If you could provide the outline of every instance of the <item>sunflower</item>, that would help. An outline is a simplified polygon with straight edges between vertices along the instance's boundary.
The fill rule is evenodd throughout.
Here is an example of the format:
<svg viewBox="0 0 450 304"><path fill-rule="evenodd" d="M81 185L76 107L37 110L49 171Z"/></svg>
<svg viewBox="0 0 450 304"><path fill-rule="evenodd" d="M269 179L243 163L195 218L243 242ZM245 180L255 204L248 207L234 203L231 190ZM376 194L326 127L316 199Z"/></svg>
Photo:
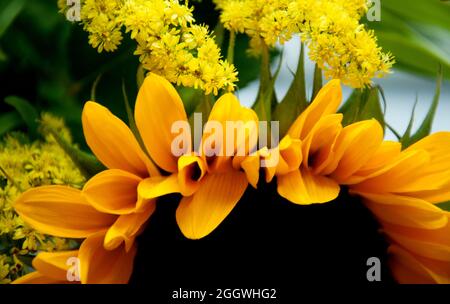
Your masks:
<svg viewBox="0 0 450 304"><path fill-rule="evenodd" d="M215 229L229 214L243 195L249 183L245 174L240 170L240 166L246 155L256 147L256 140L252 141L257 134L257 114L252 110L241 106L236 97L230 93L221 96L213 106L208 121L205 125L200 143L195 145L197 149L192 145L190 132L185 136L180 136L184 144L179 143L180 134L172 132L175 125L188 125L188 119L181 99L173 86L162 77L152 74L146 80L138 95L136 106L136 122L145 144L151 157L160 168L168 173L164 176L149 177L139 184L138 190L139 196L145 199L152 199L158 196L174 193L181 193L183 197L176 212L176 219L181 232L189 239L199 239L205 237ZM178 157L173 152L173 145L182 150ZM229 123L236 123L237 127L229 130ZM235 131L244 136L234 136Z"/></svg>
<svg viewBox="0 0 450 304"><path fill-rule="evenodd" d="M84 239L77 255L80 260L80 278L82 283L127 283L131 275L133 261L136 251L135 239L143 230L145 224L155 210L155 199L146 199L138 196L138 186L149 177L157 177L161 174L140 146L132 131L106 108L94 102L87 102L82 115L83 131L88 145L97 157L108 169L92 177L81 190L60 186L50 186L31 189L19 197L14 206L19 215L31 226L37 230L50 235L68 238ZM41 277L62 279L50 270L35 265L39 274L30 274L19 281L24 282ZM58 265L59 255L43 255L48 263ZM137 108L142 108L147 99L139 98L136 104ZM105 257L101 263L95 258L99 256ZM139 119L140 131L145 128ZM152 81L147 81L143 88L152 83ZM156 78L157 85L160 78Z"/></svg>
<svg viewBox="0 0 450 304"><path fill-rule="evenodd" d="M91 178L80 191L69 187L51 186L31 189L18 198L14 206L25 221L37 230L50 235L68 238L80 238L84 239L78 252L48 254L40 253L32 263L37 271L20 279L18 283L51 281L56 282L64 281L62 274L67 272L67 265L61 262L61 258L70 256L80 259L80 278L82 283L127 283L131 275L133 262L136 251L135 239L143 230L145 224L154 211L156 198L171 193L181 193L183 197L177 210L176 217L180 228L186 237L194 239L202 238L214 230L232 210L246 190L248 183L245 173L239 170L245 154L254 148L256 141L251 145L244 144L257 135L257 116L252 110L242 107L234 95L226 94L218 99L212 110L198 151L193 150L190 133L179 157L172 152L178 135L173 132L173 125L181 122L188 126L187 116L180 98L174 87L166 79L150 73L140 90L136 103L135 120L145 148L141 148L132 131L106 108L94 102L86 102L82 116L83 128L86 140L93 153L108 169ZM244 137L233 137L230 145L225 144L236 129L226 129L229 122L243 122ZM244 146L243 156L233 157ZM164 175L160 174L153 161L164 171ZM217 128L225 131L218 133ZM104 257L99 260L93 257Z"/></svg>
<svg viewBox="0 0 450 304"><path fill-rule="evenodd" d="M336 112L341 103L342 97L341 85L339 80L333 80L324 86L310 105L294 122L286 135L275 149L264 148L246 159L242 167L256 186L259 170L259 158L266 162L265 172L266 182L270 182L276 175L278 193L292 203L303 205L329 202L337 198L340 192L340 182L350 176L366 163L373 153L373 149L383 141L383 131L381 126L375 119L358 122L345 127L342 126L343 115Z"/></svg>
<svg viewBox="0 0 450 304"><path fill-rule="evenodd" d="M350 186L350 192L363 198L365 204L372 212L378 220L384 233L391 244L388 250L390 257L390 264L394 277L401 283L450 283L450 213L434 204L450 201L450 132L441 132L426 137L408 148L402 151L399 143L385 142L380 146L367 164L346 181Z"/></svg>
<svg viewBox="0 0 450 304"><path fill-rule="evenodd" d="M348 186L351 194L360 196L363 202L379 222L382 231L390 244L388 251L390 258L389 262L394 277L401 283L450 283L450 213L434 204L450 201L450 132L441 132L426 137L405 150L401 151L401 143L383 140L384 134L381 126L375 119L358 122L342 127L342 114L336 114L342 95L339 82L335 80L328 83L319 93L313 102L297 119L276 148L271 150L264 148L246 158L242 166L254 186L258 184L260 158L270 164L264 168L266 182L270 182L276 175L279 194L291 202L302 205L328 202L337 198L342 186ZM271 164L273 158L279 158L278 162Z"/></svg>

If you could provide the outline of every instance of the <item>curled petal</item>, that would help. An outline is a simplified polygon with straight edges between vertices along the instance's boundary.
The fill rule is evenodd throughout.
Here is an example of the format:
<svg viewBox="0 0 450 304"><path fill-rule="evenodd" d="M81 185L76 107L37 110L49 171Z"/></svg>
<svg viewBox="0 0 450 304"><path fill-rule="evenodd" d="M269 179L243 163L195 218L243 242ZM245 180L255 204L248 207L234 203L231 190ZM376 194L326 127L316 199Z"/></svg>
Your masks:
<svg viewBox="0 0 450 304"><path fill-rule="evenodd" d="M248 185L247 178L243 172L235 171L227 172L229 173L208 175L196 193L190 197L184 197L180 203L176 213L176 217L179 228L186 237L192 239L199 239L205 237L210 233L225 219L235 206L244 193Z"/></svg>
<svg viewBox="0 0 450 304"><path fill-rule="evenodd" d="M132 246L129 251L125 250L124 246L120 246L113 250L108 250L104 248L105 231L103 231L91 236L84 240L79 250L79 254L81 274L81 282L84 284L126 284L130 279L133 269L134 258L136 254L136 245Z"/></svg>
<svg viewBox="0 0 450 304"><path fill-rule="evenodd" d="M138 200L137 189L138 191L138 186L142 179L139 177L125 171L114 169L116 170L106 170L96 175L87 182L83 189L83 195L89 202L92 206L101 212L120 215L125 214L129 214L135 211Z"/></svg>
<svg viewBox="0 0 450 304"><path fill-rule="evenodd" d="M331 179L324 176L315 175L307 169L303 169L299 170L296 170L285 175L277 176L278 192L280 195L295 204L306 205L317 203L324 203L332 201L339 195L340 189L339 185Z"/></svg>

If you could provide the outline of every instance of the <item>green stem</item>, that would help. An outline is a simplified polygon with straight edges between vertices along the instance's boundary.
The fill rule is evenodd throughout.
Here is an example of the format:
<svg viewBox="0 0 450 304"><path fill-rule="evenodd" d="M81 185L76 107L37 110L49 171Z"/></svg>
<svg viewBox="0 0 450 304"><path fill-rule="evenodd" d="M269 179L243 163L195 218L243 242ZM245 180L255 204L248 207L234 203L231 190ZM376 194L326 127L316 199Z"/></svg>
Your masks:
<svg viewBox="0 0 450 304"><path fill-rule="evenodd" d="M236 34L234 31L230 31L229 39L229 43L227 55L227 60L231 65L234 61L234 54L236 39Z"/></svg>
<svg viewBox="0 0 450 304"><path fill-rule="evenodd" d="M6 171L3 167L0 166L0 171L6 178L6 179L10 181L12 185L14 185L18 190L22 192L21 188L14 180Z"/></svg>

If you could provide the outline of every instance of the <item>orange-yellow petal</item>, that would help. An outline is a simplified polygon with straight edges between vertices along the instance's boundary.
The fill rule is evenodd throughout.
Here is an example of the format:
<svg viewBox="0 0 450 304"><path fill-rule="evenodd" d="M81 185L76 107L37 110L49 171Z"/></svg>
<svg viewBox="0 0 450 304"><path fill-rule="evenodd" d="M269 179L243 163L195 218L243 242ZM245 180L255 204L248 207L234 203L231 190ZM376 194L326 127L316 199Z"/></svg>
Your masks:
<svg viewBox="0 0 450 304"><path fill-rule="evenodd" d="M125 245L125 249L127 252L131 250L135 239L138 235L144 228L145 224L154 212L156 208L156 203L153 201L148 203L143 211L130 214L126 215L121 215L117 220L108 230L105 237L104 244L105 249L109 250L113 250L120 246L124 241Z"/></svg>
<svg viewBox="0 0 450 304"><path fill-rule="evenodd" d="M389 265L394 278L400 283L405 284L450 284L450 267L448 262L442 262L424 258L417 257L401 247L396 245L391 245L388 250L389 256Z"/></svg>
<svg viewBox="0 0 450 304"><path fill-rule="evenodd" d="M34 258L32 262L33 268L37 270L40 273L50 278L61 281L68 281L67 278L68 272L73 265L72 264L71 259L78 258L78 249L73 251L51 252L41 252Z"/></svg>
<svg viewBox="0 0 450 304"><path fill-rule="evenodd" d="M137 194L138 186L142 179L139 177L128 172L116 169L112 169L101 172L89 180L84 187L82 191L83 195L92 206L101 212L120 215L125 214L129 214L135 211L138 198Z"/></svg>
<svg viewBox="0 0 450 304"><path fill-rule="evenodd" d="M283 175L298 169L303 160L302 147L302 142L297 139L292 139L288 134L280 141L279 148L279 156L278 163L276 167L276 175Z"/></svg>
<svg viewBox="0 0 450 304"><path fill-rule="evenodd" d="M444 211L430 203L426 201L415 198L392 194L387 194L365 193L350 191L354 194L358 194L365 198L364 203L375 215L378 219L388 223L400 225L408 227L428 229L436 229L444 227L447 223L447 218Z"/></svg>
<svg viewBox="0 0 450 304"><path fill-rule="evenodd" d="M404 226L383 223L383 232L392 240L396 243L407 249L411 252L419 256L448 262L450 266L450 224L447 220L447 224L442 227L435 229L424 229L404 227Z"/></svg>
<svg viewBox="0 0 450 304"><path fill-rule="evenodd" d="M104 165L111 169L121 169L143 177L157 174L158 171L145 154L131 131L125 123L111 113L108 109L97 103L93 102L87 102L84 107L82 117L83 129L86 141L91 150Z"/></svg>
<svg viewBox="0 0 450 304"><path fill-rule="evenodd" d="M285 175L277 176L278 192L280 195L295 204L306 205L317 203L325 203L334 200L338 195L340 191L339 185L331 179L324 176L315 175L307 169L300 170L296 170Z"/></svg>
<svg viewBox="0 0 450 304"><path fill-rule="evenodd" d="M330 80L320 91L314 100L302 114L298 117L289 130L288 133L292 138L302 139L306 138L307 135L320 118L326 115L335 113L337 110L342 100L342 92L339 80Z"/></svg>
<svg viewBox="0 0 450 304"><path fill-rule="evenodd" d="M173 174L167 177L163 176L151 177L144 180L139 184L138 189L138 193L140 198L147 199L152 199L169 194L176 193L181 193L181 188L179 184L178 174Z"/></svg>
<svg viewBox="0 0 450 304"><path fill-rule="evenodd" d="M346 183L350 185L360 183L365 180L373 176L374 173L378 172L381 168L385 167L399 157L401 150L401 143L397 142L389 141L383 141L372 156L367 163L351 176L352 177L347 178Z"/></svg>
<svg viewBox="0 0 450 304"><path fill-rule="evenodd" d="M45 186L28 190L17 199L14 205L15 209L25 222L40 232L51 235L70 238L84 238L98 231L109 227L115 220L117 216L102 213L93 208L81 195L81 191L65 186Z"/></svg>
<svg viewBox="0 0 450 304"><path fill-rule="evenodd" d="M241 163L241 167L244 172L245 172L247 179L252 186L256 189L258 184L259 179L260 163L261 162L259 152L256 152L251 155L247 156Z"/></svg>
<svg viewBox="0 0 450 304"><path fill-rule="evenodd" d="M422 150L415 151L407 151L402 153L392 161L366 177L365 180L351 187L356 191L374 193L403 192L407 192L420 189L425 186L433 188L437 186L431 184L425 185L417 183L417 177L423 173L423 169L429 164L430 158L427 152Z"/></svg>
<svg viewBox="0 0 450 304"><path fill-rule="evenodd" d="M370 120L362 121L348 126L343 129L339 136L338 141L335 147L335 157L337 160L337 168L332 172L332 177L341 184L345 183L348 179L351 176L367 163L383 141L384 133L382 128L378 121L374 119Z"/></svg>
<svg viewBox="0 0 450 304"><path fill-rule="evenodd" d="M302 142L303 166L310 168L315 172L320 172L324 170L317 170L324 166L323 162L329 162L336 159L335 155L328 152L334 145L336 137L339 135L342 129L341 123L343 116L342 114L331 114L321 118L312 128L306 138ZM319 175L327 175L330 173L322 173ZM324 157L327 153L327 157Z"/></svg>
<svg viewBox="0 0 450 304"><path fill-rule="evenodd" d="M243 172L235 171L231 171L223 174L214 174L206 176L204 182L195 194L190 197L184 197L180 203L176 213L176 217L179 228L186 237L192 239L199 239L208 235L225 219L235 206L244 193L248 183L246 176Z"/></svg>
<svg viewBox="0 0 450 304"><path fill-rule="evenodd" d="M158 166L167 171L172 173L177 171L177 157L173 154L171 149L173 140L178 136L172 133L172 125L176 122L187 122L187 116L181 99L173 86L164 78L155 74L150 73L140 88L136 103L135 112L135 118L137 126L147 149L152 158ZM184 147L187 153L190 149L190 143L188 147Z"/></svg>
<svg viewBox="0 0 450 304"><path fill-rule="evenodd" d="M84 284L126 284L130 279L133 269L134 258L137 250L135 245L127 252L123 245L113 250L106 250L103 245L104 245L105 232L100 232L84 240L80 248L79 253L81 276L81 282Z"/></svg>
<svg viewBox="0 0 450 304"><path fill-rule="evenodd" d="M207 171L207 166L203 158L193 155L182 155L178 160L178 180L182 196L189 196L193 194L198 189L201 184L201 180L205 175Z"/></svg>
<svg viewBox="0 0 450 304"><path fill-rule="evenodd" d="M213 106L208 121L205 126L202 141L202 155L210 155L212 146L214 146L214 151L218 152L212 160L208 162L209 167L209 171L222 171L223 168L229 169L229 163L232 158L234 169L240 168L240 164L250 152L253 152L256 146L258 138L258 118L255 112L252 110L240 105L239 100L232 93L227 93L220 97ZM217 133L216 126L221 128L222 132Z"/></svg>
<svg viewBox="0 0 450 304"><path fill-rule="evenodd" d="M33 284L63 284L72 283L65 280L56 280L52 278L46 276L42 274L37 271L35 271L19 278L11 283L12 284L28 284L26 285Z"/></svg>

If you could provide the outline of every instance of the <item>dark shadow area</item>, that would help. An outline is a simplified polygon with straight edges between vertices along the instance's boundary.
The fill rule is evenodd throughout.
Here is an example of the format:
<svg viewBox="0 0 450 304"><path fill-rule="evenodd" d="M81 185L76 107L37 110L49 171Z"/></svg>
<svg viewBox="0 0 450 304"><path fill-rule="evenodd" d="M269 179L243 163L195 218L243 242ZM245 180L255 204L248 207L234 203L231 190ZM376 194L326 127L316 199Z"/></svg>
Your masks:
<svg viewBox="0 0 450 304"><path fill-rule="evenodd" d="M295 205L277 195L275 183L260 185L258 191L249 188L237 206L222 224L210 236L198 241L187 240L183 237L176 224L175 215L178 198L173 196L159 200L157 210L151 219L144 234L139 237L138 242L139 247L131 283L148 286L153 283L157 286L233 286L293 286L300 284L339 283L367 283L366 274L369 267L365 265L369 257L379 257L382 265L382 283L393 283L387 264L386 250L388 245L378 231L378 224L358 198L349 196L344 188L338 200L326 204L306 206Z"/></svg>

